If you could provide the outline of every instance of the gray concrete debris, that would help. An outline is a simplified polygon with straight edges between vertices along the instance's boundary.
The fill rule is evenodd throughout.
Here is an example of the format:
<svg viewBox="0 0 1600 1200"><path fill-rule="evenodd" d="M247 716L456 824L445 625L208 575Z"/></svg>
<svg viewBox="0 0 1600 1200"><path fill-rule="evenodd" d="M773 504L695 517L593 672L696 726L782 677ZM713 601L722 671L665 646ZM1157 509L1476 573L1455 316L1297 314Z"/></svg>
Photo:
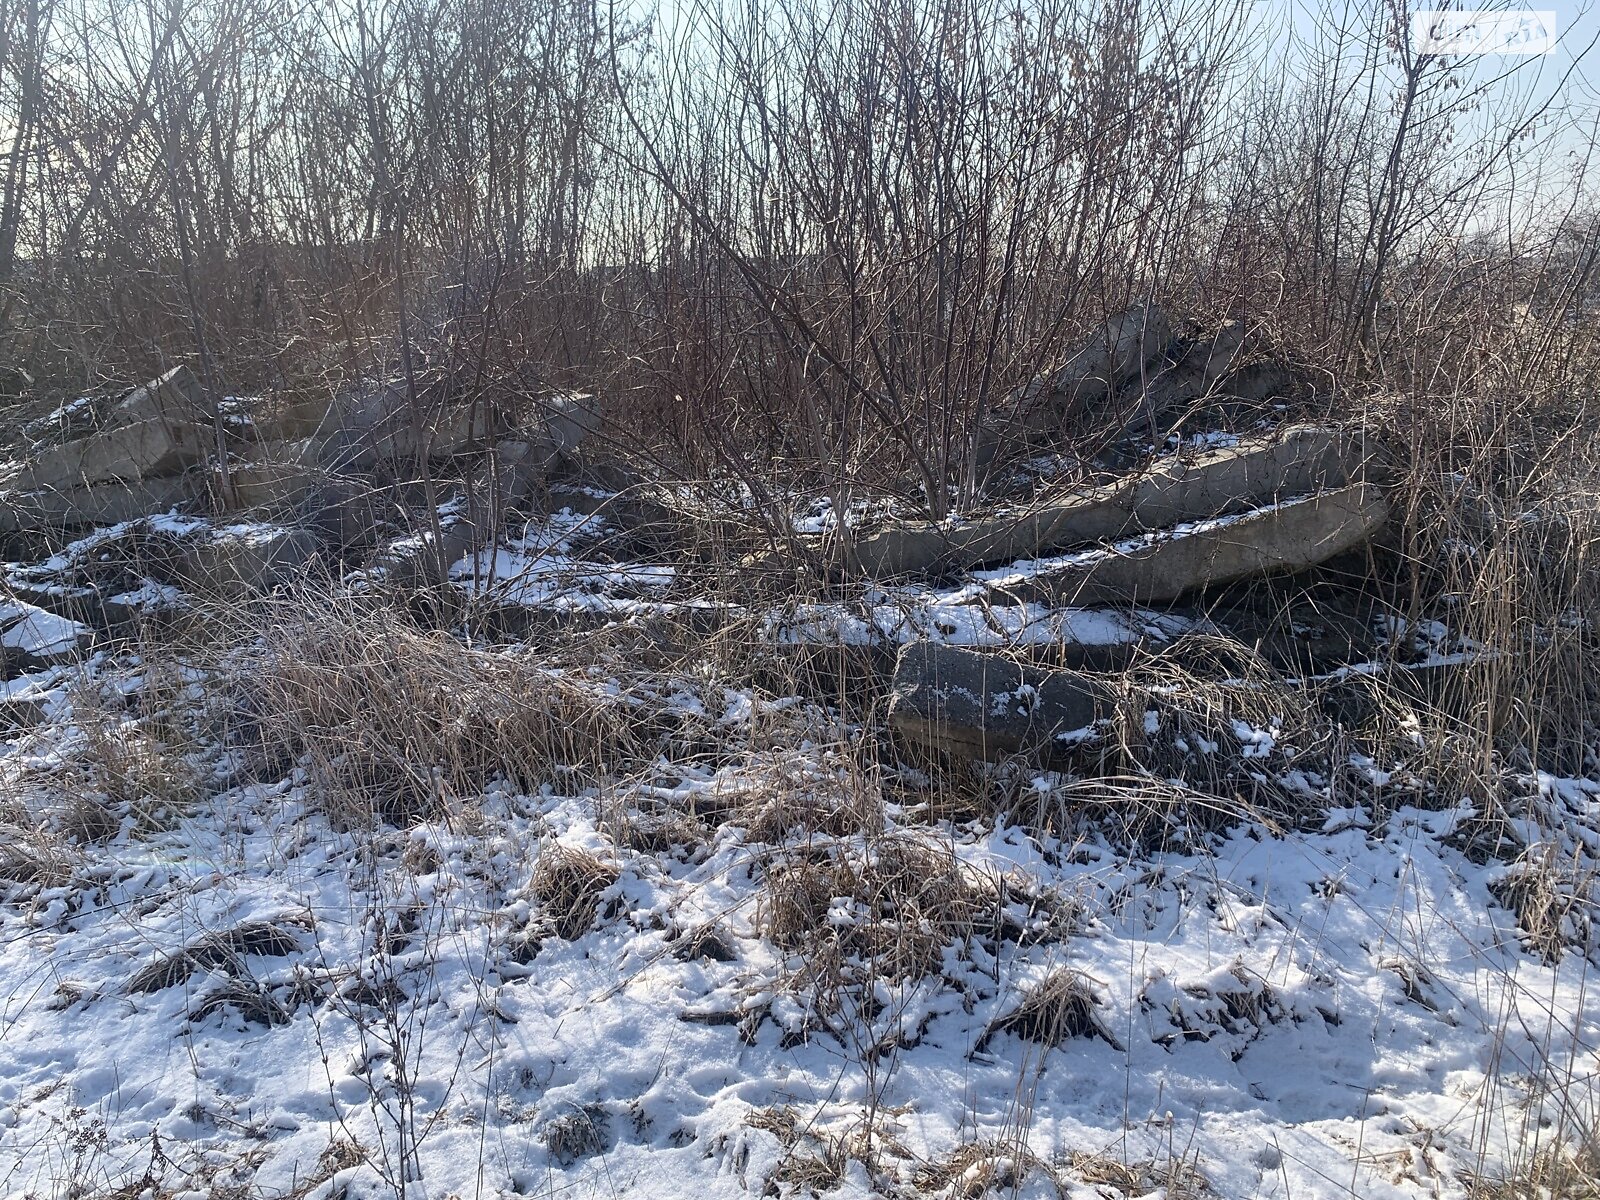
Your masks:
<svg viewBox="0 0 1600 1200"><path fill-rule="evenodd" d="M255 397L229 397L218 404L230 433L252 442L265 445L300 441L314 437L328 420L328 405L311 396L299 394L274 393Z"/></svg>
<svg viewBox="0 0 1600 1200"><path fill-rule="evenodd" d="M1085 554L1052 569L993 582L985 588L984 601L999 596L1018 601L1038 601L1065 606L1088 603L1160 604L1189 593L1255 576L1302 571L1367 542L1388 518L1391 504L1380 485L1360 483L1239 516L1202 523L1198 529L1159 537L1147 543Z"/></svg>
<svg viewBox="0 0 1600 1200"><path fill-rule="evenodd" d="M1232 369L1245 349L1247 329L1241 322L1229 322L1213 335L1185 339L1175 361L1155 372L1143 388L1132 387L1129 402L1131 413L1121 432L1122 437L1168 428L1172 418L1218 387L1219 380Z"/></svg>
<svg viewBox="0 0 1600 1200"><path fill-rule="evenodd" d="M1139 377L1142 371L1166 350L1172 335L1171 324L1160 309L1150 305L1137 305L1111 317L1082 346L1063 367L1023 387L1005 407L1010 416L1032 429L1052 429L1063 413L1077 406L1105 399L1129 379Z"/></svg>
<svg viewBox="0 0 1600 1200"><path fill-rule="evenodd" d="M1224 375L1218 382L1216 390L1222 396L1256 405L1280 398L1291 396L1307 382L1302 373L1280 361L1265 361L1245 365Z"/></svg>
<svg viewBox="0 0 1600 1200"><path fill-rule="evenodd" d="M539 405L545 431L555 450L562 455L570 457L588 441L600 433L603 427L604 415L600 399L594 394L569 391L555 391L542 398Z"/></svg>
<svg viewBox="0 0 1600 1200"><path fill-rule="evenodd" d="M44 723L52 707L51 697L37 693L12 694L0 691L0 730L17 730L33 728Z"/></svg>
<svg viewBox="0 0 1600 1200"><path fill-rule="evenodd" d="M208 479L210 495L216 510L293 510L301 507L327 475L316 463L315 439L307 437L292 441L271 441L252 447L246 455L229 463L226 478L214 464Z"/></svg>
<svg viewBox="0 0 1600 1200"><path fill-rule="evenodd" d="M481 543L478 527L466 518L441 518L439 530L426 529L417 534L392 542L381 550L370 565L360 572L360 578L370 585L405 590L438 585L447 581L450 567L473 551Z"/></svg>
<svg viewBox="0 0 1600 1200"><path fill-rule="evenodd" d="M1246 441L1235 447L1170 458L1146 473L1072 499L1026 511L973 520L938 523L926 522L888 528L860 538L854 548L855 569L874 579L930 573L1022 558L1217 516L1316 491L1342 487L1364 477L1374 451L1359 434L1308 426L1292 428L1273 438Z"/></svg>
<svg viewBox="0 0 1600 1200"><path fill-rule="evenodd" d="M1025 666L1001 655L978 652L933 641L918 641L903 646L896 663L889 712L890 726L898 733L937 751L986 759L1023 751L1050 751L1062 735L1084 729L1111 713L1116 697L1104 684L1076 672Z"/></svg>
<svg viewBox="0 0 1600 1200"><path fill-rule="evenodd" d="M68 430L79 435L41 449L14 477L4 483L5 490L19 492L70 491L105 481L136 481L173 475L205 457L209 433L198 423L203 407L198 381L181 365L126 395L111 408L100 425L86 430Z"/></svg>
<svg viewBox="0 0 1600 1200"><path fill-rule="evenodd" d="M320 434L315 441L316 459L333 471L412 470L426 462L446 460L492 444L509 431L503 415L487 405L453 407L414 415L401 399L387 392L385 401L359 404L341 414L341 422Z"/></svg>
<svg viewBox="0 0 1600 1200"><path fill-rule="evenodd" d="M3 662L6 679L21 671L34 671L52 665L77 661L92 650L94 631L86 625L20 600L0 598L0 658Z"/></svg>
<svg viewBox="0 0 1600 1200"><path fill-rule="evenodd" d="M12 579L8 585L18 598L39 605L102 634L112 637L136 636L142 631L171 624L188 610L182 596L158 584L120 592L108 587Z"/></svg>
<svg viewBox="0 0 1600 1200"><path fill-rule="evenodd" d="M186 540L178 566L179 587L206 599L238 599L272 591L305 574L315 559L320 545L316 537L307 529L267 525L243 525L218 528Z"/></svg>
<svg viewBox="0 0 1600 1200"><path fill-rule="evenodd" d="M419 414L397 387L372 392L349 403L338 414L339 419L315 439L315 456L323 465L336 470L402 469L428 461L442 461L487 449L507 440L549 443L553 452L570 457L602 424L600 400L592 394L560 391L548 393L537 402L535 428L518 429L513 414L496 404L429 406L424 400Z"/></svg>
<svg viewBox="0 0 1600 1200"><path fill-rule="evenodd" d="M195 483L187 474L165 478L134 481L106 480L91 486L28 492L7 492L0 496L0 534L34 532L85 525L111 525L192 505L198 492Z"/></svg>

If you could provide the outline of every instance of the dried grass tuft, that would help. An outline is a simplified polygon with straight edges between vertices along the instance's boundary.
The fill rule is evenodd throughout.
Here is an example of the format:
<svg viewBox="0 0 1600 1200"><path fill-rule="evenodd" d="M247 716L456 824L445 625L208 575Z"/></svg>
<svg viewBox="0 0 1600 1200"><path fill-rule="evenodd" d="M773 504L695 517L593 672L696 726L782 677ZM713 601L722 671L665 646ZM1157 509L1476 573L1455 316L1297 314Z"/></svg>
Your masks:
<svg viewBox="0 0 1600 1200"><path fill-rule="evenodd" d="M991 1194L1014 1194L1024 1186L1029 1176L1042 1172L1050 1178L1053 1189L1059 1190L1050 1167L1024 1146L993 1140L983 1140L963 1144L938 1161L926 1164L915 1172L913 1179L920 1193L933 1193L963 1200L979 1200Z"/></svg>
<svg viewBox="0 0 1600 1200"><path fill-rule="evenodd" d="M981 1052L996 1035L1008 1034L1047 1046L1055 1046L1070 1038L1099 1038L1120 1051L1123 1047L1098 1016L1099 1001L1094 987L1086 976L1068 968L1058 968L1039 983L1023 993L1020 1004L1012 1011L992 1021L975 1046Z"/></svg>
<svg viewBox="0 0 1600 1200"><path fill-rule="evenodd" d="M445 632L420 629L394 610L350 604L328 611L325 599L317 610L278 614L239 684L254 740L270 763L303 761L325 802L350 826L447 815L456 799L477 794L498 778L532 792L545 783L576 790L612 771L635 747L645 726L594 678L548 666L526 651L489 651L471 647Z"/></svg>
<svg viewBox="0 0 1600 1200"><path fill-rule="evenodd" d="M534 866L530 890L540 903L542 919L558 937L570 940L577 938L595 926L602 894L620 878L620 871L594 854L584 850L552 843L542 850Z"/></svg>
<svg viewBox="0 0 1600 1200"><path fill-rule="evenodd" d="M1558 963L1568 949L1584 952L1593 948L1593 926L1589 915L1593 902L1594 868L1586 866L1581 859L1563 858L1554 846L1547 843L1527 848L1491 889L1497 899L1515 914L1525 947L1548 963Z"/></svg>
<svg viewBox="0 0 1600 1200"><path fill-rule="evenodd" d="M824 1009L838 1009L847 990L875 979L899 982L925 977L940 970L946 950L979 936L993 936L1021 929L1007 911L1009 883L960 862L950 848L919 834L899 833L879 837L859 846L836 844L816 849L817 856L777 866L767 873L755 918L758 930L793 957L795 983L814 988Z"/></svg>

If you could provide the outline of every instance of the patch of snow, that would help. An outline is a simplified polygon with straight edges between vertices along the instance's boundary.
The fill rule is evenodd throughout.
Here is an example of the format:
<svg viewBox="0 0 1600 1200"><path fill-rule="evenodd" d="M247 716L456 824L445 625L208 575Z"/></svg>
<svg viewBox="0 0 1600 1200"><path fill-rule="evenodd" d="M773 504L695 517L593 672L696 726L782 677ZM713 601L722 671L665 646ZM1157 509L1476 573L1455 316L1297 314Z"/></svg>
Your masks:
<svg viewBox="0 0 1600 1200"><path fill-rule="evenodd" d="M71 653L93 634L86 625L20 600L0 600L0 646L37 658L47 659Z"/></svg>

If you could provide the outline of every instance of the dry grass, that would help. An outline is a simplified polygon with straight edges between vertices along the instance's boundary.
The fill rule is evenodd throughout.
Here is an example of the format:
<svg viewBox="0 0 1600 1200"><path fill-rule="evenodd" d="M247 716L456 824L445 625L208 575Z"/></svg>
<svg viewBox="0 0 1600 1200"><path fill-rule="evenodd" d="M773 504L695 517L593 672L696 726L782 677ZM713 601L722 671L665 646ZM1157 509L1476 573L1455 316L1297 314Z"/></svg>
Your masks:
<svg viewBox="0 0 1600 1200"><path fill-rule="evenodd" d="M861 1164L876 1182L885 1182L881 1168L893 1160L906 1160L912 1157L894 1129L894 1119L903 1109L877 1109L851 1118L841 1127L819 1128L817 1118L804 1122L795 1107L786 1105L754 1110L746 1117L746 1125L774 1134L784 1149L784 1155L768 1180L769 1193L791 1191L802 1196L835 1190L844 1180L853 1162ZM898 1190L892 1188L884 1194L899 1195Z"/></svg>
<svg viewBox="0 0 1600 1200"><path fill-rule="evenodd" d="M537 791L542 783L575 792L608 776L635 757L649 720L642 721L586 674L552 668L525 650L489 651L472 648L446 632L425 630L386 607L330 606L324 597L317 608L283 609L266 628L260 652L247 658L240 686L256 745L270 763L303 762L325 805L346 825L448 815L461 798L476 795L498 778L523 791Z"/></svg>
<svg viewBox="0 0 1600 1200"><path fill-rule="evenodd" d="M1212 1194L1205 1179L1193 1164L1180 1157L1160 1162L1152 1160L1122 1161L1107 1154L1080 1151L1071 1155L1069 1160L1071 1173L1108 1196L1139 1197L1159 1193L1167 1200L1195 1200Z"/></svg>
<svg viewBox="0 0 1600 1200"><path fill-rule="evenodd" d="M1023 992L1015 1009L991 1022L977 1043L977 1050L985 1049L997 1035L1007 1034L1047 1046L1055 1046L1070 1038L1097 1038L1120 1050L1121 1044L1100 1019L1097 1012L1100 1004L1094 984L1079 972L1066 968L1057 968L1037 984Z"/></svg>
<svg viewBox="0 0 1600 1200"><path fill-rule="evenodd" d="M54 842L82 845L108 841L126 828L135 835L168 825L203 794L203 778L185 745L172 746L154 737L120 699L85 683L73 689L72 708L77 734L53 754L25 763L7 782L12 794L9 822L25 831L16 855L18 868L30 861L36 870L61 862L63 851Z"/></svg>
<svg viewBox="0 0 1600 1200"><path fill-rule="evenodd" d="M960 1145L943 1158L918 1169L913 1178L919 1192L950 1197L954 1200L979 1200L993 1194L1015 1194L1035 1172L1044 1172L1055 1183L1054 1174L1045 1163L1025 1147L996 1141L979 1141Z"/></svg>
<svg viewBox="0 0 1600 1200"><path fill-rule="evenodd" d="M274 921L256 921L208 934L173 954L161 956L135 972L128 982L127 991L131 994L155 992L183 981L198 972L225 968L235 975L248 978L242 962L245 955L279 957L295 953L303 948L304 935L314 927L310 915L290 915Z"/></svg>
<svg viewBox="0 0 1600 1200"><path fill-rule="evenodd" d="M12 803L0 808L0 887L40 888L59 885L70 877L81 858L71 847L39 826L23 805Z"/></svg>
<svg viewBox="0 0 1600 1200"><path fill-rule="evenodd" d="M620 878L620 870L590 852L552 842L541 851L535 863L529 890L541 905L540 919L559 937L570 940L579 937L593 927L599 914L599 903L604 892Z"/></svg>
<svg viewBox="0 0 1600 1200"><path fill-rule="evenodd" d="M836 836L879 832L883 827L881 793L871 778L870 765L833 751L821 756L801 751L785 751L760 755L709 790L695 794L690 815L720 825L738 826L749 843L780 844L791 837Z"/></svg>
<svg viewBox="0 0 1600 1200"><path fill-rule="evenodd" d="M577 1161L603 1152L611 1142L611 1116L602 1105L591 1104L553 1118L545 1124L539 1135L553 1162L564 1167L571 1166Z"/></svg>
<svg viewBox="0 0 1600 1200"><path fill-rule="evenodd" d="M1525 947L1548 963L1557 963L1569 949L1584 953L1594 948L1591 914L1597 868L1582 855L1564 856L1551 844L1542 844L1525 850L1507 869L1503 878L1492 889L1497 899L1515 914Z"/></svg>
<svg viewBox="0 0 1600 1200"><path fill-rule="evenodd" d="M756 927L782 949L796 956L798 978L817 986L822 993L836 996L841 988L876 978L899 981L924 977L939 970L945 951L975 937L1017 932L1006 906L1009 898L1005 879L986 875L959 861L949 847L920 834L904 833L875 837L858 846L842 844L822 846L768 872L756 913Z"/></svg>

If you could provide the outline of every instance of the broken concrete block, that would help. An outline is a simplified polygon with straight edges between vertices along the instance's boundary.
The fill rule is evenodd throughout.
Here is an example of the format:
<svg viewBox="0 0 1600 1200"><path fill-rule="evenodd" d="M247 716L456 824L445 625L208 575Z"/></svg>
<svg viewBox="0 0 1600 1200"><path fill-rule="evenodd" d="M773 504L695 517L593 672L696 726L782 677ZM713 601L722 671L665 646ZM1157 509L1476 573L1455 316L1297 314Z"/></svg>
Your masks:
<svg viewBox="0 0 1600 1200"><path fill-rule="evenodd" d="M114 408L111 416L110 427L152 421L164 421L183 424L195 424L205 421L206 415L203 393L199 381L187 367L181 365L128 393Z"/></svg>
<svg viewBox="0 0 1600 1200"><path fill-rule="evenodd" d="M1294 677L1310 677L1373 658L1379 650L1373 624L1374 614L1370 606L1365 609L1341 603L1337 598L1319 597L1315 600L1304 598L1262 611L1242 607L1211 616L1219 630Z"/></svg>
<svg viewBox="0 0 1600 1200"><path fill-rule="evenodd" d="M497 497L500 512L519 503L529 494L545 482L560 456L560 450L555 439L502 441L496 446L487 465L488 481Z"/></svg>
<svg viewBox="0 0 1600 1200"><path fill-rule="evenodd" d="M273 393L268 395L248 397L228 397L219 403L223 418L231 433L260 444L285 443L313 437L329 419L329 403L327 399L300 394Z"/></svg>
<svg viewBox="0 0 1600 1200"><path fill-rule="evenodd" d="M9 696L0 690L0 731L13 731L33 728L43 724L49 711L48 701L40 696Z"/></svg>
<svg viewBox="0 0 1600 1200"><path fill-rule="evenodd" d="M1317 427L1295 427L1274 438L1244 442L1236 447L1173 457L1146 473L1056 504L979 519L892 527L858 538L853 550L855 570L874 578L927 573L1017 559L1189 521L1202 520L1284 498L1347 485L1362 477L1374 452L1361 435Z"/></svg>
<svg viewBox="0 0 1600 1200"><path fill-rule="evenodd" d="M325 478L325 472L317 465L315 439L304 438L297 441L264 443L252 448L247 455L229 463L225 481L219 467L213 466L208 482L213 502L218 511L243 511L259 509L286 510L300 508Z"/></svg>
<svg viewBox="0 0 1600 1200"><path fill-rule="evenodd" d="M110 525L193 505L205 489L187 475L164 478L135 481L107 480L90 486L30 492L0 492L0 533L42 532L88 525Z"/></svg>
<svg viewBox="0 0 1600 1200"><path fill-rule="evenodd" d="M1159 308L1142 304L1110 317L1061 368L1024 386L997 409L996 424L1029 430L1055 430L1068 412L1107 399L1124 383L1139 376L1169 346L1172 326ZM987 459L993 450L980 451L980 458Z"/></svg>
<svg viewBox="0 0 1600 1200"><path fill-rule="evenodd" d="M1025 666L1001 655L980 653L929 640L904 645L895 666L889 716L892 729L930 748L963 756L987 758L1028 750L1049 751L1061 735L1084 729L1111 712L1115 697L1105 685L1076 672Z"/></svg>
<svg viewBox="0 0 1600 1200"><path fill-rule="evenodd" d="M0 600L0 651L8 678L16 670L38 670L50 665L78 660L91 650L94 630L74 620L20 600Z"/></svg>
<svg viewBox="0 0 1600 1200"><path fill-rule="evenodd" d="M505 423L491 406L442 406L430 403L425 396L412 401L398 386L373 390L341 403L312 441L313 459L330 471L411 470L430 460L444 460L493 442L505 432Z"/></svg>
<svg viewBox="0 0 1600 1200"><path fill-rule="evenodd" d="M556 450L563 455L570 456L587 440L599 433L603 424L603 413L600 401L595 394L564 391L557 391L540 398L539 409L545 428Z"/></svg>
<svg viewBox="0 0 1600 1200"><path fill-rule="evenodd" d="M1388 493L1379 485L1362 483L1231 518L1221 518L1148 541L1084 554L1031 575L1021 574L989 581L982 598L989 601L995 593L1010 599L1067 605L1091 602L1162 603L1192 592L1261 574L1290 573L1310 568L1368 541L1390 516Z"/></svg>
<svg viewBox="0 0 1600 1200"><path fill-rule="evenodd" d="M427 461L440 461L487 448L511 431L507 417L499 405L482 402L471 404L444 403L424 395L413 398L399 385L373 389L340 404L315 439L316 458L328 469L357 471L413 469Z"/></svg>
<svg viewBox="0 0 1600 1200"><path fill-rule="evenodd" d="M33 728L51 718L64 703L62 682L67 670L60 667L52 667L19 675L0 682L0 731Z"/></svg>
<svg viewBox="0 0 1600 1200"><path fill-rule="evenodd" d="M1217 383L1216 390L1220 395L1254 404L1261 404L1271 400L1289 397L1307 385L1307 378L1301 373L1283 362L1267 361L1243 366L1224 375Z"/></svg>
<svg viewBox="0 0 1600 1200"><path fill-rule="evenodd" d="M458 497L448 514L441 508L438 529L424 528L420 533L391 543L365 572L367 578L401 588L434 586L446 582L450 567L491 543L507 510L519 504L531 491L543 484L560 455L552 439L501 441L477 472L471 495L478 498L470 514L464 498Z"/></svg>
<svg viewBox="0 0 1600 1200"><path fill-rule="evenodd" d="M205 416L202 392L198 381L187 367L180 365L151 381L129 391L81 397L24 426L24 435L36 445L47 446L89 438L104 430L149 420L170 420L188 424L203 421Z"/></svg>
<svg viewBox="0 0 1600 1200"><path fill-rule="evenodd" d="M1187 339L1175 362L1154 374L1143 389L1132 388L1131 406L1133 411L1122 431L1123 437L1165 426L1168 420L1212 390L1224 374L1231 370L1243 351L1247 332L1242 322L1229 322L1213 335Z"/></svg>
<svg viewBox="0 0 1600 1200"><path fill-rule="evenodd" d="M153 420L102 431L90 438L53 448L25 465L9 484L18 492L72 491L104 481L136 481L173 475L204 458L205 443L195 426Z"/></svg>
<svg viewBox="0 0 1600 1200"><path fill-rule="evenodd" d="M173 475L205 457L208 434L199 422L203 404L198 383L186 368L181 366L129 393L111 408L102 425L41 450L7 485L18 493L74 489L108 480L134 481Z"/></svg>
<svg viewBox="0 0 1600 1200"><path fill-rule="evenodd" d="M217 599L235 599L271 591L304 574L315 559L319 545L318 539L307 529L262 524L221 527L186 541L177 571L182 588L198 596Z"/></svg>

